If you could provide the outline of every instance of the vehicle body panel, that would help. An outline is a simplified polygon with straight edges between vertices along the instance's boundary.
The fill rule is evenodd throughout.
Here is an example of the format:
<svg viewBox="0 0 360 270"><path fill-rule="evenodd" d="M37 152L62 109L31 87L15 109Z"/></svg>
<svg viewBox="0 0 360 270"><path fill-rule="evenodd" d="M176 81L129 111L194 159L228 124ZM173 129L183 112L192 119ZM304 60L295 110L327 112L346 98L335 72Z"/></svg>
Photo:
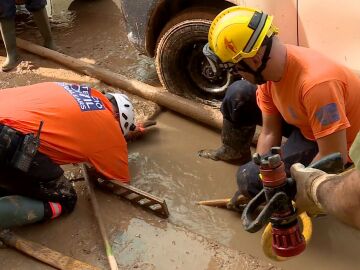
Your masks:
<svg viewBox="0 0 360 270"><path fill-rule="evenodd" d="M151 20L152 14L154 13L155 9L160 1L158 0L121 0L121 6L122 12L125 18L128 35L128 39L140 53L147 54L149 53L146 50L147 46L146 46L149 24Z"/></svg>
<svg viewBox="0 0 360 270"><path fill-rule="evenodd" d="M360 18L359 14L360 8L360 1L356 0L346 0L342 1L332 0L318 0L314 1L308 0L299 0L299 39L300 45L313 48L356 71L360 71L360 56L359 52L360 46L360 30L359 32Z"/></svg>
<svg viewBox="0 0 360 270"><path fill-rule="evenodd" d="M360 46L360 31L357 29L360 24L360 16L357 14L360 9L360 1L356 0L344 0L340 6L338 1L334 0L228 0L214 0L208 1L209 7L214 3L225 2L234 4L259 8L274 16L274 22L280 31L280 37L283 42L312 48L320 51L335 60L349 67L354 70L360 70L360 54L356 52ZM129 39L140 52L154 57L155 46L160 30L154 33L155 25L162 28L171 17L169 14L176 14L176 10L164 15L158 13L159 6L164 8L164 5L172 5L175 1L177 4L186 2L188 5L195 2L194 0L175 0L171 1L161 0L122 0L122 8L127 23ZM171 10L168 6L165 10Z"/></svg>

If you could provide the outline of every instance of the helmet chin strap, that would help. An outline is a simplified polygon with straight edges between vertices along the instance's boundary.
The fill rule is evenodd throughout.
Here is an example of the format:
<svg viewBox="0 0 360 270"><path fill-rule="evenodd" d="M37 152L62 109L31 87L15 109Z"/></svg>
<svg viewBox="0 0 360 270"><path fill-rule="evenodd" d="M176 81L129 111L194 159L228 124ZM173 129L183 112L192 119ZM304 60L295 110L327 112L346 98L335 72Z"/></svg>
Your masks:
<svg viewBox="0 0 360 270"><path fill-rule="evenodd" d="M262 84L263 84L267 81L263 79L262 72L266 67L267 63L270 58L269 56L271 51L273 38L271 37L270 39L269 37L265 44L266 48L263 56L261 62L262 60L262 62L260 66L257 70L253 70L250 66L243 61L241 61L237 64L242 66L242 70L249 73L253 75L255 79L255 83L259 85Z"/></svg>

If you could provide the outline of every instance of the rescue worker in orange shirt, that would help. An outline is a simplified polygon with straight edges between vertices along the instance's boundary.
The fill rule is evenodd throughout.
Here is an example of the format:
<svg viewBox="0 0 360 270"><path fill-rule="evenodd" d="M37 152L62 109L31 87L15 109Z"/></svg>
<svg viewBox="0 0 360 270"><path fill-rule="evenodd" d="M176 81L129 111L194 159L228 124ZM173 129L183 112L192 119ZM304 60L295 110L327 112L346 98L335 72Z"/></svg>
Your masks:
<svg viewBox="0 0 360 270"><path fill-rule="evenodd" d="M128 184L130 178L128 166L128 157L127 146L124 135L129 135L135 128L133 107L126 95L115 93L104 95L97 90L83 85L64 83L47 82L33 85L1 90L0 97L0 229L56 218L60 215L71 212L74 208L77 200L76 192L72 185L66 178L60 165L65 164L85 162L91 163L98 173L105 179L114 179ZM44 123L40 132L40 142L37 152L33 134L38 134L40 122Z"/></svg>
<svg viewBox="0 0 360 270"><path fill-rule="evenodd" d="M344 164L352 161L348 157L348 150L360 129L360 79L346 67L334 62L313 49L284 44L277 38L278 30L273 23L273 17L259 10L237 6L222 11L213 21L209 31L209 41L203 50L215 72L222 69L227 69L236 77L247 79L237 81L230 86L223 101L221 109L224 119L223 130L236 131L238 138L245 132L247 143L241 137L242 145L237 144L235 138L229 142L224 142L221 149L231 148L234 153L245 153L250 160L250 144L256 125L263 125L257 144L256 152L262 155L268 154L271 147L281 145L283 135L288 139L281 147L287 174L289 177L291 165L298 162L306 166L334 152L341 152ZM233 197L229 207L236 207L236 200L240 194L253 198L262 188L258 167L252 160L238 168L237 177L238 190ZM205 157L213 158L214 152L218 154L219 149L213 152L205 151L199 153Z"/></svg>

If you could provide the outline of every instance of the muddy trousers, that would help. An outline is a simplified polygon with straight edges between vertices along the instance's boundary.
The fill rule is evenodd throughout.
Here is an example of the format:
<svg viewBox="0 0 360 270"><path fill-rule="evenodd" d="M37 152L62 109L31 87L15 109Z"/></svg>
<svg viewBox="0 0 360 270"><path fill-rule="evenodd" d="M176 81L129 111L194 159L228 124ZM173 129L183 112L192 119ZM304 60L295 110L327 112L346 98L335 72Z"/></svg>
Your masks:
<svg viewBox="0 0 360 270"><path fill-rule="evenodd" d="M0 183L0 229L10 228L11 227L24 225L55 218L63 214L69 213L74 209L77 199L76 193L70 182L62 175L61 176L53 180L45 182L34 182L23 180L25 181L15 181L12 183Z"/></svg>
<svg viewBox="0 0 360 270"><path fill-rule="evenodd" d="M221 107L221 111L224 118L230 121L238 128L247 127L257 125L262 125L261 111L256 102L256 87L248 82L243 80L239 80L230 85L225 96ZM284 120L283 125L282 135L288 139L281 147L287 176L290 176L290 166L298 161L306 166L309 165L318 152L317 142L306 139L297 128L288 124ZM233 201L241 194L250 197L255 196L262 188L262 184L259 175L259 167L252 161L249 162L239 167L236 176L238 186L238 190L234 196Z"/></svg>
<svg viewBox="0 0 360 270"><path fill-rule="evenodd" d="M10 147L1 155L0 168L0 229L23 225L57 217L61 214L70 212L73 210L77 200L77 195L71 183L64 177L64 172L59 165L55 163L47 156L39 152L35 156L31 163L29 170L25 172L16 169L11 166L11 161L14 154L23 141L24 137L22 134L17 134L11 141ZM0 124L0 132L4 126Z"/></svg>
<svg viewBox="0 0 360 270"><path fill-rule="evenodd" d="M16 9L15 0L1 0L0 3L0 17L1 19L6 18L14 18L16 14ZM37 11L42 9L46 7L47 1L45 0L26 0L25 2L25 6L28 11L32 12Z"/></svg>

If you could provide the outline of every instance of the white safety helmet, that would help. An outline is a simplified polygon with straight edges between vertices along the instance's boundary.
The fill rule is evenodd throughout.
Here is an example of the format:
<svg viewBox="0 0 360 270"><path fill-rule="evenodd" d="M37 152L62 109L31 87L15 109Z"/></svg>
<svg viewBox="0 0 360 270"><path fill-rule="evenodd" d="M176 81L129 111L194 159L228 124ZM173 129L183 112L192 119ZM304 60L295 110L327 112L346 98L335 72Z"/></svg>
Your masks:
<svg viewBox="0 0 360 270"><path fill-rule="evenodd" d="M133 106L129 99L125 94L117 93L107 93L106 95L109 100L115 99L117 107L118 107L119 115L119 121L124 135L127 135L129 131L133 131L136 127L135 123L134 110Z"/></svg>

